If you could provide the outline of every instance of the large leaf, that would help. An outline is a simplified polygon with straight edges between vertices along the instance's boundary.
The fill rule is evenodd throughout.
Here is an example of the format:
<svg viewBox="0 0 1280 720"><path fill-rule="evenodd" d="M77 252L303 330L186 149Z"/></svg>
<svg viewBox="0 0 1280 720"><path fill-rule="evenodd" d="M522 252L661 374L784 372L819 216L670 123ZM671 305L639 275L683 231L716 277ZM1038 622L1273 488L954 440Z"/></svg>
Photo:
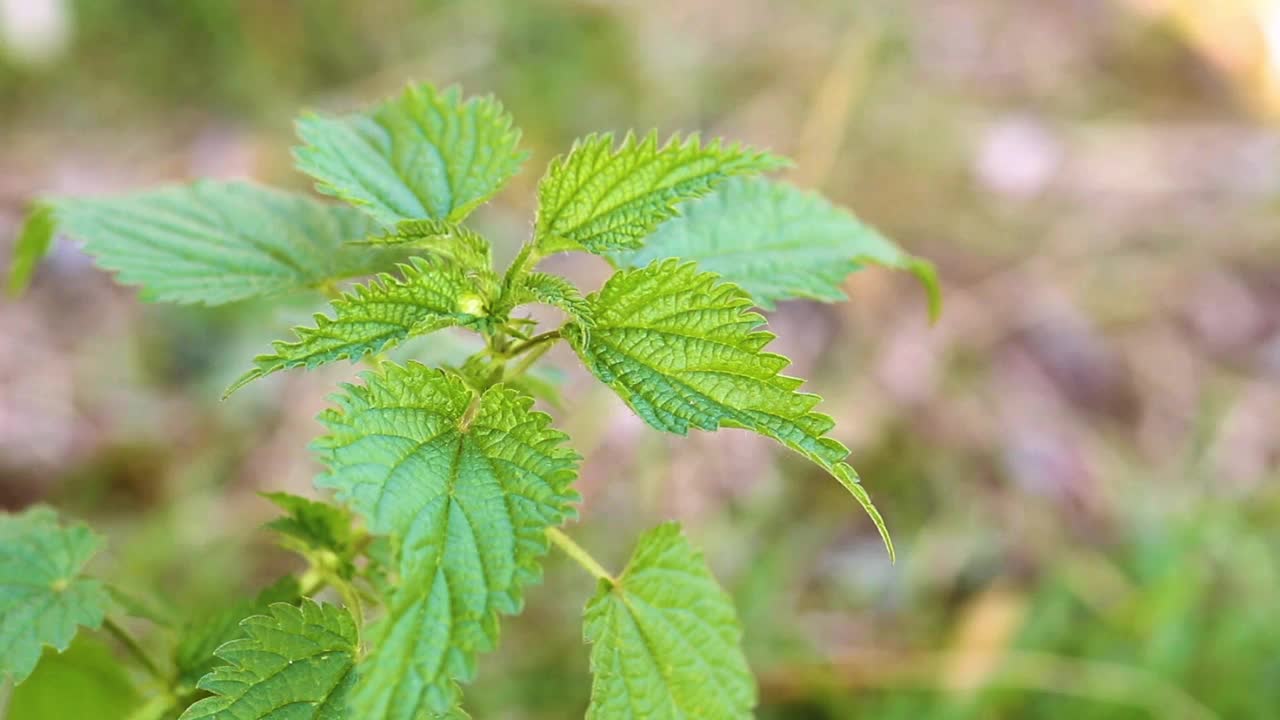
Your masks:
<svg viewBox="0 0 1280 720"><path fill-rule="evenodd" d="M243 182L204 182L109 198L62 198L51 200L60 229L81 241L100 267L117 272L120 283L141 286L141 296L148 300L215 305L253 297L275 295L312 287L333 279L363 275L389 265L389 251L344 245L346 241L376 232L379 228L362 214L350 208L319 203L306 197Z"/></svg>
<svg viewBox="0 0 1280 720"><path fill-rule="evenodd" d="M99 582L83 576L84 566L99 549L100 539L83 524L60 526L55 511L38 506L19 515L0 516L0 678L8 674L19 684L32 672L46 644L61 652L67 649L80 626L96 628L102 624L106 608L110 606L110 596Z"/></svg>
<svg viewBox="0 0 1280 720"><path fill-rule="evenodd" d="M524 586L540 578L539 558L547 549L545 530L569 517L577 494L569 487L576 476L577 455L563 446L565 436L549 427L549 416L531 410L532 399L500 384L477 396L460 377L414 363L404 367L388 363L380 373L366 373L364 386L349 386L336 399L339 406L320 415L330 433L315 443L329 469L316 485L337 490L339 497L367 519L371 532L400 538L399 586L388 600L386 617L369 632L372 651L363 664L352 705L355 716L371 720L416 720L422 712L445 713L455 706L460 695L455 683L473 677L476 654L495 647L499 614L519 612Z"/></svg>
<svg viewBox="0 0 1280 720"><path fill-rule="evenodd" d="M696 135L681 139L677 135L661 146L655 131L640 139L629 133L615 151L612 134L593 134L577 142L568 154L554 159L538 187L539 207L535 231L536 242L542 253L578 249L599 254L636 247L663 221L676 215L678 204L704 195L730 176L770 170L784 165L786 161L767 153L737 145L725 145L718 140L704 146Z"/></svg>
<svg viewBox="0 0 1280 720"><path fill-rule="evenodd" d="M408 87L402 96L363 113L342 117L306 115L297 122L298 135L306 144L295 151L298 168L316 179L318 191L350 201L381 222L391 226L403 220L428 219L458 221L500 189L519 168L527 154L518 149L520 134L499 102L491 97L464 99L456 86L440 93L427 84Z"/></svg>
<svg viewBox="0 0 1280 720"><path fill-rule="evenodd" d="M711 432L723 426L745 428L777 440L823 467L851 492L875 522L892 556L892 546L881 518L852 468L844 462L849 450L827 434L834 425L830 417L812 411L821 398L798 391L803 381L779 374L790 364L788 358L763 350L774 336L758 329L764 322L763 316L749 311L753 300L735 284L719 282L716 274L700 271L695 264L671 259L616 273L601 290L587 298L594 322L589 330L576 323L565 326L566 335L591 372L614 390L639 416L656 429L683 435L692 427Z"/></svg>
<svg viewBox="0 0 1280 720"><path fill-rule="evenodd" d="M613 582L601 579L596 595L585 608L584 635L592 644L591 665L594 681L587 718L591 720L643 719L648 720L736 720L749 717L756 702L755 684L740 645L741 629L730 597L719 587L704 561L681 534L678 525L669 522L643 535L624 573Z"/></svg>
<svg viewBox="0 0 1280 720"><path fill-rule="evenodd" d="M459 268L414 257L401 267L402 279L383 273L366 285L360 285L332 301L334 317L315 314L315 327L297 327L294 331L298 339L292 342L278 341L273 344L275 352L255 357L253 369L235 381L227 391L228 395L253 380L284 369L303 367L310 368L345 358L354 362L365 355L389 349L412 337L431 333L446 327L482 323L485 318L472 312L483 312L483 286L479 286L471 275Z"/></svg>
<svg viewBox="0 0 1280 720"><path fill-rule="evenodd" d="M246 636L221 645L216 655L228 664L217 668L200 680L199 687L214 695L195 703L182 714L181 720L257 720L293 718L311 720L344 720L350 716L346 709L347 697L355 679L354 668L358 651L356 625L347 610L305 599L298 608L285 602L271 605L270 616L258 615L247 618L240 624Z"/></svg>
<svg viewBox="0 0 1280 720"><path fill-rule="evenodd" d="M936 275L930 263L910 255L873 228L818 195L801 190L789 184L758 178L731 178L709 196L689 205L681 215L666 222L635 251L614 255L620 265L640 268L655 260L674 257L696 261L701 269L714 272L745 289L762 308L772 309L776 302L797 297L832 302L847 299L840 288L847 276L867 263L910 271L921 280L929 294L931 312L935 314L939 302Z"/></svg>
<svg viewBox="0 0 1280 720"><path fill-rule="evenodd" d="M134 686L126 666L102 641L90 634L83 634L76 637L70 648L61 653L46 649L40 663L28 679L14 690L8 709L8 720L127 720L140 701L138 690Z"/></svg>

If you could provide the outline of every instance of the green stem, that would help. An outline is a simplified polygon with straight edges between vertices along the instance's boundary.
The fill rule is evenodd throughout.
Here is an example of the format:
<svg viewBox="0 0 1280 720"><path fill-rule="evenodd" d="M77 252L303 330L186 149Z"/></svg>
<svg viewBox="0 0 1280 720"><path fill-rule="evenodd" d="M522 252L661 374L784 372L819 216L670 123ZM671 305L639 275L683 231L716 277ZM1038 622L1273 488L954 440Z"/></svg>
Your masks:
<svg viewBox="0 0 1280 720"><path fill-rule="evenodd" d="M161 684L167 686L170 681L132 635L108 616L103 623L104 629L117 639L152 677Z"/></svg>
<svg viewBox="0 0 1280 720"><path fill-rule="evenodd" d="M536 361L552 347L552 343L546 342L541 344L530 352L506 373L504 377L509 380L523 376Z"/></svg>
<svg viewBox="0 0 1280 720"><path fill-rule="evenodd" d="M299 595L302 597L310 597L314 595L326 585L328 580L325 572L314 565L305 571L299 581Z"/></svg>
<svg viewBox="0 0 1280 720"><path fill-rule="evenodd" d="M557 528L547 528L546 533L549 540L588 572L598 579L604 580L616 585L616 579L606 571L602 565L583 548L575 542L568 536Z"/></svg>
<svg viewBox="0 0 1280 720"><path fill-rule="evenodd" d="M511 359L540 346L546 345L562 337L561 331L558 329L553 331L549 331L532 337L524 342L509 349L506 354L506 359Z"/></svg>

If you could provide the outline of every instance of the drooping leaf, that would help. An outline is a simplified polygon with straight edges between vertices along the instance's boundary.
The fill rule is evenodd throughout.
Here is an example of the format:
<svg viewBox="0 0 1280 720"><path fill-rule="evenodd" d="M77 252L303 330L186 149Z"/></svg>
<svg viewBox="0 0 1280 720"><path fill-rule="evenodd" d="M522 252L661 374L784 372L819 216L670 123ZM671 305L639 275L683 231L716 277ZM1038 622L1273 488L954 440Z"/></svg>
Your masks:
<svg viewBox="0 0 1280 720"><path fill-rule="evenodd" d="M460 693L454 682L472 678L477 654L495 647L499 615L519 612L524 586L541 578L538 560L548 547L544 531L570 517L577 494L569 487L576 476L577 455L563 446L565 436L549 427L549 416L531 410L532 399L500 384L477 396L458 376L413 363L403 367L388 363L379 373L366 373L363 386L349 386L336 400L339 406L320 415L330 433L315 443L329 469L316 484L338 490L338 497L366 518L371 532L400 538L398 586L387 602L387 614L369 633L371 652L362 664L352 706L355 716L372 720L415 720L422 712L445 713L456 705Z"/></svg>
<svg viewBox="0 0 1280 720"><path fill-rule="evenodd" d="M254 359L255 367L233 383L226 392L227 396L253 380L280 370L300 367L311 368L347 357L353 362L366 355L389 349L411 337L428 334L447 327L475 325L484 321L484 317L472 312L484 312L480 293L472 278L461 269L415 257L401 267L402 279L384 273L366 285L360 285L331 302L335 317L315 314L315 327L300 327L293 329L299 339L293 342L278 341L274 343L274 353L261 355Z"/></svg>
<svg viewBox="0 0 1280 720"><path fill-rule="evenodd" d="M59 653L47 647L35 670L26 681L15 689L8 703L8 720L82 720L86 718L97 720L127 720L142 700L121 659L104 643L90 634L80 634L65 652Z"/></svg>
<svg viewBox="0 0 1280 720"><path fill-rule="evenodd" d="M588 296L595 322L588 332L576 324L566 325L565 334L592 374L611 387L649 426L684 436L690 427L712 432L723 426L744 428L771 437L823 467L853 494L874 521L892 557L892 544L881 518L852 468L844 462L848 448L826 434L834 427L831 418L813 411L820 397L798 391L803 381L779 374L790 364L787 358L764 350L774 336L759 329L765 318L749 310L753 300L735 284L720 282L714 273L700 271L694 263L672 260L657 261L643 268L618 271L598 292Z"/></svg>
<svg viewBox="0 0 1280 720"><path fill-rule="evenodd" d="M21 514L0 516L0 678L8 676L20 684L36 666L45 645L60 651L67 650L79 627L98 628L112 600L101 583L83 576L84 567L100 547L101 540L83 524L60 525L56 512L46 507L35 507Z"/></svg>
<svg viewBox="0 0 1280 720"><path fill-rule="evenodd" d="M218 667L200 680L199 687L214 695L195 703L183 713L180 720L259 720L293 718L312 720L344 720L348 717L347 698L355 679L357 631L355 624L347 610L305 599L298 607L281 602L270 607L270 616L254 615L240 623L246 637L229 642L217 649L217 656L228 664Z"/></svg>
<svg viewBox="0 0 1280 720"><path fill-rule="evenodd" d="M696 261L701 269L711 271L745 289L761 308L772 309L777 301L799 298L835 302L847 299L840 288L847 276L867 263L914 272L929 293L931 314L936 314L940 299L935 271L928 262L908 254L876 230L820 196L785 183L759 178L732 178L707 197L689 204L681 215L666 222L635 251L615 254L615 260L624 267L642 267L657 259L678 258Z"/></svg>
<svg viewBox="0 0 1280 720"><path fill-rule="evenodd" d="M730 176L768 171L785 165L783 158L739 145L725 145L718 139L704 146L696 135L672 138L662 146L655 131L641 139L629 133L616 150L612 134L592 134L577 142L569 153L553 160L538 188L539 208L535 231L536 242L543 253L565 250L583 250L599 254L636 247L663 221L674 216L680 203L705 195Z"/></svg>
<svg viewBox="0 0 1280 720"><path fill-rule="evenodd" d="M268 522L267 527L282 535L286 547L305 554L330 553L339 570L343 577L348 577L352 568L350 564L354 554L352 519L351 514L344 508L282 492L262 493L262 496L284 511L285 515Z"/></svg>
<svg viewBox="0 0 1280 720"><path fill-rule="evenodd" d="M587 720L641 719L650 720L737 720L751 717L756 700L755 683L740 645L742 632L730 597L718 586L701 555L692 548L675 523L667 523L643 535L625 571L613 582L601 580L595 597L588 603L584 617L584 636L591 644L591 668L594 680Z"/></svg>
<svg viewBox="0 0 1280 720"><path fill-rule="evenodd" d="M333 279L358 276L388 267L398 253L347 246L346 241L375 233L379 228L362 214L350 208L320 203L307 197L243 182L200 181L194 184L107 198L62 198L50 200L60 228L70 236L84 241L84 249L103 270L116 271L119 283L141 286L141 297L148 300L216 305L253 297L277 295L312 287Z"/></svg>
<svg viewBox="0 0 1280 720"><path fill-rule="evenodd" d="M297 123L298 136L307 144L294 150L298 168L317 180L317 190L355 204L383 224L392 225L404 220L426 219L459 221L498 191L518 170L527 154L518 149L520 134L499 102L491 96L464 100L457 86L440 92L428 85L409 86L401 96L362 113L341 117L305 115Z"/></svg>
<svg viewBox="0 0 1280 720"><path fill-rule="evenodd" d="M409 220L398 223L391 232L356 241L356 245L420 249L449 260L468 270L486 274L492 269L492 252L490 243L481 235L461 224L445 221L428 219L424 220Z"/></svg>
<svg viewBox="0 0 1280 720"><path fill-rule="evenodd" d="M56 223L52 207L44 203L35 203L17 237L9 276L8 289L11 297L18 297L26 290L38 264L49 251L56 229Z"/></svg>

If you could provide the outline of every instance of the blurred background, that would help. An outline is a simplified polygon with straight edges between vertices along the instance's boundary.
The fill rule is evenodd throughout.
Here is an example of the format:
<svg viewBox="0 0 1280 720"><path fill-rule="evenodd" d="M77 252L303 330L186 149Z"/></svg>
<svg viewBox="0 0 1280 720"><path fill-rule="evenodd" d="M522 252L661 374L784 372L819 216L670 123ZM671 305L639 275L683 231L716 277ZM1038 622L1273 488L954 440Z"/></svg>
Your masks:
<svg viewBox="0 0 1280 720"><path fill-rule="evenodd" d="M870 524L838 485L815 469L740 431L673 439L649 431L567 354L552 354L569 399L557 419L584 455L582 522L571 533L619 569L637 532L665 518L680 518L737 601L762 695L759 717L815 720L1280 718L1280 47L1280 3L1273 0L666 0L492 1L0 0L0 268L28 201L36 194L112 193L201 176L246 176L305 189L289 158L292 118L300 107L345 111L395 93L410 79L498 95L515 116L533 156L524 173L477 217L507 257L527 234L541 165L592 129L696 129L772 148L797 160L790 180L822 191L939 267L946 303L939 323L928 325L923 294L909 278L871 269L849 279L847 305L791 302L771 315L779 349L818 393L899 543L899 563L890 565ZM212 310L146 305L61 240L25 298L0 302L0 506L13 510L43 500L86 518L110 538L98 568L186 615L253 593L298 563L257 529L274 511L256 492L281 489L311 495L313 418L350 365L281 375L219 403L219 393L274 336L321 304L305 297L280 310L247 303ZM578 615L593 582L555 553L523 616L504 622L501 652L487 656L466 700L479 720L580 718L590 686ZM607 272L593 257L557 257L548 264L592 290ZM419 358L450 352L453 338L437 335L407 349Z"/></svg>

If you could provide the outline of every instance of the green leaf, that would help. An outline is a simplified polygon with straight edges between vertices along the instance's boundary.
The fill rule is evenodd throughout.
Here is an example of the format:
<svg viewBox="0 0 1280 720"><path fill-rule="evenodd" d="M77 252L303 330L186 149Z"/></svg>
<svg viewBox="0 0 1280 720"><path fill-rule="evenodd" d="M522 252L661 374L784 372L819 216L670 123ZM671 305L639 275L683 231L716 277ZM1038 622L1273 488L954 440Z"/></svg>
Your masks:
<svg viewBox="0 0 1280 720"><path fill-rule="evenodd" d="M824 468L852 493L875 523L892 558L893 551L886 527L853 469L844 462L848 448L826 434L834 427L830 417L812 411L820 399L817 395L797 392L803 381L779 374L790 364L787 358L764 350L774 335L758 330L765 318L749 310L753 301L736 285L720 282L714 273L700 271L695 264L671 259L616 273L599 292L588 296L595 322L588 332L577 324L566 325L565 335L593 374L612 388L647 423L658 430L685 435L690 427L712 432L723 426L744 428L775 439Z"/></svg>
<svg viewBox="0 0 1280 720"><path fill-rule="evenodd" d="M474 391L481 392L488 387L500 381L504 382L507 386L538 399L557 409L563 409L563 400L560 390L566 379L565 374L554 366L540 366L535 364L522 373L503 380L503 374L508 371L507 361L493 357L485 353L479 353L469 358L459 366L447 365L442 366L458 374Z"/></svg>
<svg viewBox="0 0 1280 720"><path fill-rule="evenodd" d="M614 260L625 267L642 267L655 260L673 257L696 261L700 267L744 288L761 308L772 309L776 302L796 298L835 302L847 299L840 287L847 276L868 263L913 272L928 291L931 315L936 315L940 300L935 271L928 262L910 255L873 228L818 195L784 183L758 178L733 178L709 196L690 205L683 214L661 225L639 250L615 254Z"/></svg>
<svg viewBox="0 0 1280 720"><path fill-rule="evenodd" d="M346 712L347 695L355 681L354 669L357 654L356 625L347 610L305 599L299 607L283 603L271 605L270 616L252 616L240 623L247 637L229 642L217 649L217 656L229 664L217 668L200 680L199 687L214 695L195 703L183 713L180 720L257 720L283 718L305 718L315 720L342 720L350 716Z"/></svg>
<svg viewBox="0 0 1280 720"><path fill-rule="evenodd" d="M44 203L35 203L17 237L12 264L10 268L8 288L11 297L19 297L27 289L37 266L50 249L56 229L56 222L52 207Z"/></svg>
<svg viewBox="0 0 1280 720"><path fill-rule="evenodd" d="M429 85L409 86L402 96L363 113L342 117L306 115L297 122L297 134L307 144L294 150L298 168L317 180L317 190L355 204L383 224L393 225L403 220L426 219L459 221L498 191L519 169L527 154L518 149L520 134L499 102L491 96L464 100L457 86L439 93Z"/></svg>
<svg viewBox="0 0 1280 720"><path fill-rule="evenodd" d="M516 278L513 286L499 302L493 313L499 317L506 317L514 307L530 303L541 303L555 307L566 313L570 319L576 320L589 327L592 321L590 315L591 309L576 286L561 276L540 272L529 272Z"/></svg>
<svg viewBox="0 0 1280 720"><path fill-rule="evenodd" d="M216 305L249 298L282 294L313 287L333 279L363 275L388 266L394 254L344 245L346 241L375 233L379 228L354 209L323 204L309 198L248 183L205 181L111 198L66 198L51 200L62 230L85 243L84 248L104 270L116 271L119 283L141 286L141 296L148 300Z"/></svg>
<svg viewBox="0 0 1280 720"><path fill-rule="evenodd" d="M548 549L544 531L571 516L578 456L562 445L567 437L549 427L549 416L531 410L532 399L500 384L477 396L458 376L413 363L403 367L388 363L379 373L366 373L364 386L349 386L335 400L339 406L319 416L330 432L315 443L329 469L316 485L337 490L339 497L367 519L371 532L400 538L399 585L387 602L387 615L368 632L372 651L363 663L352 706L355 716L372 720L415 720L421 711L444 713L456 706L460 693L454 681L467 681L474 675L476 654L493 649L498 636L498 615L519 612L524 586L541 578L538 560Z"/></svg>
<svg viewBox="0 0 1280 720"><path fill-rule="evenodd" d="M473 326L485 321L484 310L483 288L478 287L471 276L458 268L414 257L408 265L400 265L402 279L385 273L332 301L334 317L316 314L314 327L298 327L293 330L298 338L296 342L275 341L274 353L257 356L254 361L255 367L233 383L224 396L229 395L253 380L284 369L303 367L310 369L345 357L354 362L365 355L389 349L412 337L423 335L451 326Z"/></svg>
<svg viewBox="0 0 1280 720"><path fill-rule="evenodd" d="M59 653L47 648L35 671L23 684L15 689L9 702L7 720L125 720L142 700L126 670L126 665L100 640L88 633L77 637L65 652Z"/></svg>
<svg viewBox="0 0 1280 720"><path fill-rule="evenodd" d="M426 219L428 220L409 220L398 223L392 232L357 241L353 244L371 246L420 249L453 262L468 270L488 275L492 269L492 252L490 243L482 236L463 225L447 221Z"/></svg>
<svg viewBox="0 0 1280 720"><path fill-rule="evenodd" d="M751 717L756 700L755 683L740 645L741 630L731 599L717 584L701 555L690 546L675 523L667 523L643 535L625 571L613 582L601 579L596 595L585 608L584 637L593 644L590 662L594 680L587 720L613 720L618 718L728 720Z"/></svg>
<svg viewBox="0 0 1280 720"><path fill-rule="evenodd" d="M254 599L241 599L230 601L224 606L210 612L201 613L184 623L173 656L177 674L177 684L180 692L190 692L202 677L210 672L219 664L215 653L223 644L246 637L240 622L246 617L267 612L272 604L280 602L293 603L300 599L300 586L293 576L285 576L262 590Z"/></svg>
<svg viewBox="0 0 1280 720"><path fill-rule="evenodd" d="M266 526L284 536L286 547L305 554L331 554L340 565L343 577L349 577L350 563L354 554L352 520L351 515L346 509L329 504L282 492L262 493L263 497L285 511L285 515L269 522Z"/></svg>
<svg viewBox="0 0 1280 720"><path fill-rule="evenodd" d="M6 674L19 684L32 672L46 644L61 652L67 649L80 626L98 629L112 600L100 582L83 576L84 567L101 546L100 538L83 524L60 526L56 512L46 507L35 507L21 514L0 516L0 679Z"/></svg>
<svg viewBox="0 0 1280 720"><path fill-rule="evenodd" d="M173 656L180 690L194 688L198 681L217 666L216 650L227 642L243 637L239 622L246 617L265 610L250 600L243 599L229 602L227 606L208 612L198 614L183 625Z"/></svg>
<svg viewBox="0 0 1280 720"><path fill-rule="evenodd" d="M583 250L599 254L637 247L660 223L677 214L677 204L705 195L728 177L771 170L784 166L786 161L770 154L738 145L723 145L719 139L703 146L696 134L683 139L675 135L664 145L660 145L655 131L640 139L629 132L616 150L612 134L592 134L578 141L568 154L554 159L538 188L539 208L535 231L536 244L542 254L564 250Z"/></svg>

